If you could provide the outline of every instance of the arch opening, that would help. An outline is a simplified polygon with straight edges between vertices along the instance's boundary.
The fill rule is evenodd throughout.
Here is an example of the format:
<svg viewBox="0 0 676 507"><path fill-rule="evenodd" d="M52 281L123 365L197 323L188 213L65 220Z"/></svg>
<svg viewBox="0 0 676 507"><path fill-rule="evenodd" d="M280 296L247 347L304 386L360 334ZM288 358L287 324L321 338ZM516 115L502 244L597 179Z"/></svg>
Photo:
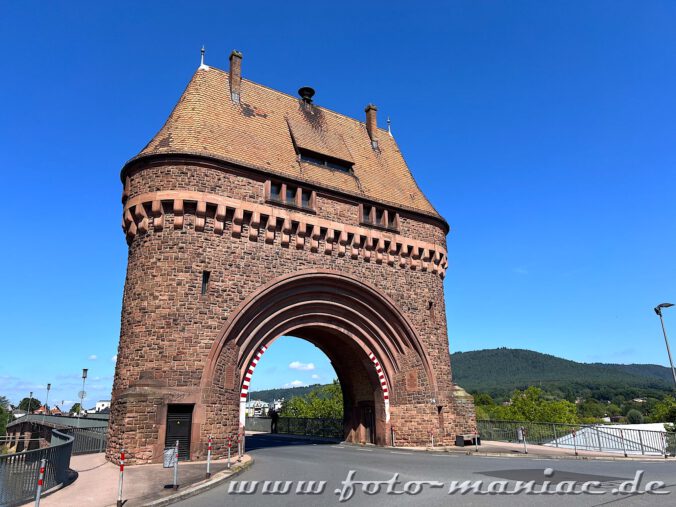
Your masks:
<svg viewBox="0 0 676 507"><path fill-rule="evenodd" d="M325 326L307 326L295 329L290 335L274 339L255 353L250 365L245 368L240 395L240 425L248 426L253 420L247 418L246 403L255 386L252 382L260 381L260 375L268 375L265 371L267 359L274 356L277 361L274 365L278 381L275 387L279 387L279 369L289 367L280 360L280 346L287 351L293 348L293 342L306 342L314 346L319 351L314 353L314 357L322 356L325 360L323 367L321 359L317 361L318 367L312 364L312 371L321 371L324 383L337 377L342 394L342 406L339 414L313 416L320 417L339 418L340 438L348 442L386 445L386 426L389 419L389 387L378 361L372 353L367 353L348 336L342 334L336 330ZM305 375L296 375L307 383L310 378L308 370ZM289 421L283 419L282 429L293 426ZM286 405L283 405L282 414L295 417L288 412ZM307 367L307 363L301 363L301 367ZM295 350L304 348L297 345ZM268 404L273 400L265 399ZM288 340L296 337L300 340ZM273 351L267 352L272 347Z"/></svg>

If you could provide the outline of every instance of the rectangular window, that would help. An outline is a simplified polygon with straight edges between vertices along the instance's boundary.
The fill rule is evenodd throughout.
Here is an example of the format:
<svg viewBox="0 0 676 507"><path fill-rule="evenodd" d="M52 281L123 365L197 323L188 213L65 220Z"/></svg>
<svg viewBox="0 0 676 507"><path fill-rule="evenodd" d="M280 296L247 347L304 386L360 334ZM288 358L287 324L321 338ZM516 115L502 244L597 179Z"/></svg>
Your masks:
<svg viewBox="0 0 676 507"><path fill-rule="evenodd" d="M363 208L363 212L362 221L365 223L370 224L371 222L371 216L372 206L364 205Z"/></svg>
<svg viewBox="0 0 676 507"><path fill-rule="evenodd" d="M270 186L270 200L279 201L281 201L281 184L272 182Z"/></svg>
<svg viewBox="0 0 676 507"><path fill-rule="evenodd" d="M311 206L311 198L312 192L308 190L302 190L301 196L302 196L301 206L304 208L310 208Z"/></svg>
<svg viewBox="0 0 676 507"><path fill-rule="evenodd" d="M383 226L387 226L384 222L384 210L380 208L376 208L375 221L375 225Z"/></svg>
<svg viewBox="0 0 676 507"><path fill-rule="evenodd" d="M388 214L388 222L387 227L391 229L396 229L397 227L397 215L395 212L389 211Z"/></svg>
<svg viewBox="0 0 676 507"><path fill-rule="evenodd" d="M285 202L286 204L295 205L296 203L296 191L297 191L296 187L294 187L287 185L286 190L286 197Z"/></svg>
<svg viewBox="0 0 676 507"><path fill-rule="evenodd" d="M202 275L202 279L201 294L203 296L207 294L210 276L210 272L208 271L203 271Z"/></svg>

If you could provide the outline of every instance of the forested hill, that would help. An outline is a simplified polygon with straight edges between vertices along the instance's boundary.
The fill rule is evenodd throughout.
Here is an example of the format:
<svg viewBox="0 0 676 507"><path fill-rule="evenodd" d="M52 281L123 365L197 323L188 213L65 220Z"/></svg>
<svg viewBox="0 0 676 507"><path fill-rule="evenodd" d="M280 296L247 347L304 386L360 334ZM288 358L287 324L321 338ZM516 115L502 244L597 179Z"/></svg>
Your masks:
<svg viewBox="0 0 676 507"><path fill-rule="evenodd" d="M313 384L315 385L289 388L279 388L256 391L250 391L250 400L257 400L264 401L269 403L275 400L285 399L288 400L295 396L301 397L306 395L320 384Z"/></svg>
<svg viewBox="0 0 676 507"><path fill-rule="evenodd" d="M673 390L673 382L670 370L663 366L648 364L630 364L580 363L533 351L520 349L499 348L455 353L451 357L454 381L468 391L486 392L497 397L507 396L515 389L523 389L532 385L569 397L592 394L596 397L609 399L618 394L637 396L656 394L663 394Z"/></svg>

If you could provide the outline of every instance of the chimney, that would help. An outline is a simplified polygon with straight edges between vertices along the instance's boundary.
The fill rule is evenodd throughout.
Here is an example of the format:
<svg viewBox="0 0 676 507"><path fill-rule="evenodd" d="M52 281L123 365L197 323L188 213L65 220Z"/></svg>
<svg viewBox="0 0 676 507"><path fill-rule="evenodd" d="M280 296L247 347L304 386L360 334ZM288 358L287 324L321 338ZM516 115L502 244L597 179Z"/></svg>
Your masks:
<svg viewBox="0 0 676 507"><path fill-rule="evenodd" d="M236 50L233 50L229 58L230 62L230 66L229 79L232 102L239 103L240 101L241 79L241 71L242 53Z"/></svg>
<svg viewBox="0 0 676 507"><path fill-rule="evenodd" d="M366 115L366 126L369 136L371 140L372 148L376 150L378 149L377 124L377 107L372 104L368 104L365 109Z"/></svg>

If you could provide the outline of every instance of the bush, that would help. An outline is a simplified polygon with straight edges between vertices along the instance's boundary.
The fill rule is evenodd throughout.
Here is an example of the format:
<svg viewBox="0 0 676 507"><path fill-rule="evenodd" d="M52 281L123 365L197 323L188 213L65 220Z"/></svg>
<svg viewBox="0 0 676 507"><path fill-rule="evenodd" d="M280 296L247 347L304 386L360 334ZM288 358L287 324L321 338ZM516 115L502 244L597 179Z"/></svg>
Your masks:
<svg viewBox="0 0 676 507"><path fill-rule="evenodd" d="M628 423L633 424L639 424L643 423L643 416L639 411L635 409L630 409L626 416Z"/></svg>

